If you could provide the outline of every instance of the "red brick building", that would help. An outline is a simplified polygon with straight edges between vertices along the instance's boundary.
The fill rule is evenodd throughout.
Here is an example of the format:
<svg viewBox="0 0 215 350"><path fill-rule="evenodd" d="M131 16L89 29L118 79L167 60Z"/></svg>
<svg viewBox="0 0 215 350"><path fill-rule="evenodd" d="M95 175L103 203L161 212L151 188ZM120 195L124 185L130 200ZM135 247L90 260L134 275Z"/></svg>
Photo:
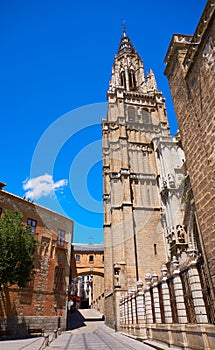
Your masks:
<svg viewBox="0 0 215 350"><path fill-rule="evenodd" d="M69 284L70 266L71 245L73 233L73 221L61 215L41 206L7 192L3 190L4 184L1 183L0 190L0 212L4 209L13 210L17 210L23 214L23 220L26 225L30 225L35 238L39 243L35 253L35 275L33 279L26 288L18 288L16 285L10 286L0 292L0 321L1 329L11 329L14 337L25 335L29 328L40 328L47 332L59 328L66 329L67 299L67 289Z"/></svg>

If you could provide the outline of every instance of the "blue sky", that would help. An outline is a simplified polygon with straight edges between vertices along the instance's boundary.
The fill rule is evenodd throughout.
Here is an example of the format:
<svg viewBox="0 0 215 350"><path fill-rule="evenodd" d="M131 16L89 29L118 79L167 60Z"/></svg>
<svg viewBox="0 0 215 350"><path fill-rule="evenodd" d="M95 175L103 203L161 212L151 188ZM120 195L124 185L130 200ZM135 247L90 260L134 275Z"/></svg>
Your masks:
<svg viewBox="0 0 215 350"><path fill-rule="evenodd" d="M101 138L101 119L106 113L106 92L108 88L114 56L117 51L122 33L122 21L125 20L127 35L144 61L145 71L154 70L159 88L166 98L167 111L172 134L178 129L167 80L163 73L165 68L164 59L173 33L193 34L207 0L153 1L137 0L101 1L43 0L9 0L0 4L0 31L1 35L0 58L0 100L1 134L0 140L1 154L1 181L7 184L5 190L22 197L26 195L38 203L72 218L75 222L74 242L103 243L102 224L103 220L102 207Z"/></svg>

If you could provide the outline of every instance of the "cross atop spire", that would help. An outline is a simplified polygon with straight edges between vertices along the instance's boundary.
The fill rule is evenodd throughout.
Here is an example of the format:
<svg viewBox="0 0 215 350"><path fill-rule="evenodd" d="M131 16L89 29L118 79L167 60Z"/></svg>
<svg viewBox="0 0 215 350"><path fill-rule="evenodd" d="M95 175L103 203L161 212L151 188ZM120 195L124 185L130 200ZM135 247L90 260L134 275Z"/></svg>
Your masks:
<svg viewBox="0 0 215 350"><path fill-rule="evenodd" d="M122 25L123 33L123 37L126 37L126 30L125 21L123 18Z"/></svg>

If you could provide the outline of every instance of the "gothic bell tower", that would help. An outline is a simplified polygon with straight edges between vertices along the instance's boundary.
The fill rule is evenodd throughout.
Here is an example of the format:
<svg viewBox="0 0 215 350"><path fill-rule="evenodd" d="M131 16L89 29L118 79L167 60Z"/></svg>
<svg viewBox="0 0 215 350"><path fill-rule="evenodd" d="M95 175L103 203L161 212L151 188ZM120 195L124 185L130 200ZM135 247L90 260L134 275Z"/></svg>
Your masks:
<svg viewBox="0 0 215 350"><path fill-rule="evenodd" d="M142 61L124 30L113 65L111 78L107 94L108 104L107 117L102 121L103 133L103 165L104 187L103 193L104 209L105 282L105 294L106 322L110 324L119 317L116 312L120 295L125 294L131 286L135 286L138 279L143 280L146 273L153 268L154 272L158 272L166 259L165 245L161 223L161 206L158 185L158 155L154 148L153 139L160 136L169 137L169 128L166 113L165 100L162 94L158 89L153 71L145 74Z"/></svg>

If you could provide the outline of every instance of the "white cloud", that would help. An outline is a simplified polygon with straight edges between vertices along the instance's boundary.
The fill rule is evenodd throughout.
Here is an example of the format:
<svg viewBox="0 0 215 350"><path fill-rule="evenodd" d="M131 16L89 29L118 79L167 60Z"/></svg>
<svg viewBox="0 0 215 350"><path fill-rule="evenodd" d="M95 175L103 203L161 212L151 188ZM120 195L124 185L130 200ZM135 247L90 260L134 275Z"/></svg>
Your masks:
<svg viewBox="0 0 215 350"><path fill-rule="evenodd" d="M23 189L28 192L25 193L26 198L31 199L38 199L44 196L45 197L54 194L55 190L61 189L62 190L64 186L66 186L68 182L65 178L56 182L53 181L53 177L51 175L45 174L44 175L34 178L25 180L23 183Z"/></svg>

